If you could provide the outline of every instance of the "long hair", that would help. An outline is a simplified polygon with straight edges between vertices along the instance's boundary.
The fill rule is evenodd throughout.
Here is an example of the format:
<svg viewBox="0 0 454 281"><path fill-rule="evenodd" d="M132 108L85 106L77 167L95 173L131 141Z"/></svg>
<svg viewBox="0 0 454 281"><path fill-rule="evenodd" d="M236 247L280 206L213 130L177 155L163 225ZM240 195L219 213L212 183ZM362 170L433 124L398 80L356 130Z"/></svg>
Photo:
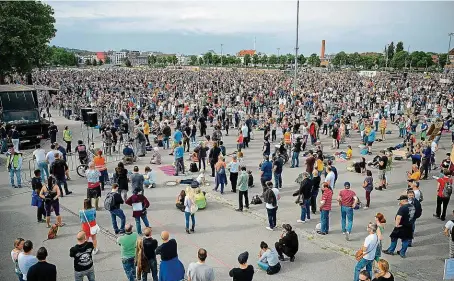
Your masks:
<svg viewBox="0 0 454 281"><path fill-rule="evenodd" d="M380 270L381 271L376 274L376 278L378 278L384 276L388 271L389 273L389 264L386 260L382 259L380 259L377 264L377 266Z"/></svg>
<svg viewBox="0 0 454 281"><path fill-rule="evenodd" d="M145 256L143 245L143 238L138 238L136 242L136 250L135 259L137 267L137 276L141 276L142 274L142 272L149 272L148 266L148 262Z"/></svg>

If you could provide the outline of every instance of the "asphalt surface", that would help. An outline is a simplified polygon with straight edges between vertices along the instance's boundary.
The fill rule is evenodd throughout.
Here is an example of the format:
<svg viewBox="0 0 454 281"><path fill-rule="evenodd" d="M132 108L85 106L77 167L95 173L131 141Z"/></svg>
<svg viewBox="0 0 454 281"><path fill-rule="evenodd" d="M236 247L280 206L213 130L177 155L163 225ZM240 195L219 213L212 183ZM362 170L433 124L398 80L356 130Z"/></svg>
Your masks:
<svg viewBox="0 0 454 281"><path fill-rule="evenodd" d="M207 209L196 213L196 234L187 235L184 231L184 215L174 207L176 197L183 186L168 187L163 183L176 178L164 175L157 167L153 167L157 174L158 187L154 189L146 189L145 194L151 202L148 216L156 238L162 230L168 230L178 243L179 256L186 268L190 262L197 261L197 249L203 246L208 252L207 263L215 269L216 280L231 280L228 275L229 269L237 265L237 255L246 250L250 253L249 262L257 269L256 264L260 241L266 241L270 246L279 239L280 231L269 231L265 229L267 223L265 206L253 206L250 211L241 213L234 210L237 206L237 194L230 193L230 186L226 186L224 195L211 191L213 181L210 177L211 186L206 186L208 205ZM314 229L319 220L319 213L307 224L296 224L301 209L294 204L295 197L290 196L298 187L294 180L304 169L304 158L300 157L301 168L284 167L282 197L279 204L278 225L289 222L299 234L300 248L294 263L284 262L280 273L271 277L258 270L253 280L352 280L355 261L353 255L367 236L366 227L377 212L383 213L388 221L385 233L386 237L391 233L398 202L397 198L406 188L406 171L410 169L411 161L393 161L393 169L389 177L390 187L385 191L372 191L371 209L355 211L353 231L349 242L345 240L340 227L340 207L333 203L333 210L330 215L330 234L325 236L315 234ZM0 182L0 232L3 241L0 245L0 264L1 280L16 280L10 254L15 238L22 237L33 241L36 249L44 245L49 251L48 261L57 265L59 280L73 280L73 262L69 255L69 248L76 244L75 235L80 228L80 223L76 213L81 209L86 192L86 182L72 170L69 185L74 194L61 199L62 215L66 226L61 228L57 239L43 242L47 235L47 230L43 224L36 223L36 209L30 206L31 194L29 189L11 189L6 171L2 171ZM417 220L414 246L408 250L406 260L396 256L383 256L391 264L391 271L398 280L442 280L444 259L448 256L448 239L442 235L443 222L432 217L436 203L436 182L432 180L421 181L421 189L424 193L423 216ZM98 235L100 252L95 256L96 281L126 280L121 264L119 247L115 243L110 217L107 211L98 211L97 221L104 231ZM253 171L256 187L250 190L249 198L261 192L258 173L258 164L261 160L262 132L255 132L255 139L244 152L246 165ZM347 163L337 162L335 166L339 172L338 184L333 194L337 196L343 182L349 181L361 200L366 201L361 186L363 176L346 171ZM79 122L71 121L56 116L54 120L62 133L63 125L68 125L73 132L75 141L81 137ZM374 152L398 143L397 130L393 129L387 140L374 146ZM356 132L346 141L353 146L354 159L359 159L359 138ZM439 161L450 149L450 137L444 136L441 141L441 148L437 155ZM235 150L235 137L231 135L224 138L228 154ZM327 153L332 153L330 137L321 137ZM166 151L161 151L164 166L173 160ZM136 163L141 169L149 163L149 155ZM125 205L127 221L133 223L132 210ZM108 168L112 171L116 164L116 158L110 158ZM383 248L389 247L390 239L385 238ZM23 174L28 173L28 163L24 168ZM340 147L346 151L346 144ZM377 173L374 169L374 179Z"/></svg>

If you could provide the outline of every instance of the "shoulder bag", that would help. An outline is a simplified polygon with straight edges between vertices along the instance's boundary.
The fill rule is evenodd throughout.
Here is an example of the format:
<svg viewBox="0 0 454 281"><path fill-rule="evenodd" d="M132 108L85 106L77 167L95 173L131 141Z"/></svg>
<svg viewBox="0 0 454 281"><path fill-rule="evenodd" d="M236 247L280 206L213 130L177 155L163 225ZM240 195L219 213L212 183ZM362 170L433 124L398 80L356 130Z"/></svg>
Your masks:
<svg viewBox="0 0 454 281"><path fill-rule="evenodd" d="M95 226L90 226L90 224L85 213L85 211L82 211L86 220L87 224L88 223L90 227L90 234L92 235L96 235L100 230L100 228L98 224L93 225Z"/></svg>
<svg viewBox="0 0 454 281"><path fill-rule="evenodd" d="M364 252L362 248L362 246L355 254L355 259L358 261L360 261L365 255L369 254L372 250L369 251L365 253ZM376 247L378 245L379 241L378 237L376 234L377 241L375 245L372 249Z"/></svg>

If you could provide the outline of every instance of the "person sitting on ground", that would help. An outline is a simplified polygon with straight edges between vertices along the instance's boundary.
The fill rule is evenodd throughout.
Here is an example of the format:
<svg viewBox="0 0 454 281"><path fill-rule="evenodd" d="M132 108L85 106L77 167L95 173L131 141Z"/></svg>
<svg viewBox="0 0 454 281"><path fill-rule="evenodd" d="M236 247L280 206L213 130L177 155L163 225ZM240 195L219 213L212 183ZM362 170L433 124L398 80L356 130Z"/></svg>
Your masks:
<svg viewBox="0 0 454 281"><path fill-rule="evenodd" d="M136 161L136 157L133 149L130 143L126 143L124 149L123 148L123 153L124 157L123 158L123 162L126 164L131 164Z"/></svg>
<svg viewBox="0 0 454 281"><path fill-rule="evenodd" d="M348 145L348 148L346 154L346 160L351 160L353 155L353 151L351 145Z"/></svg>
<svg viewBox="0 0 454 281"><path fill-rule="evenodd" d="M277 252L279 256L279 261L284 261L285 260L284 255L288 256L289 257L291 262L294 262L295 258L295 255L298 251L298 247L299 245L298 240L298 236L293 230L290 224L283 224L283 232L279 241L275 243L275 247Z"/></svg>
<svg viewBox="0 0 454 281"><path fill-rule="evenodd" d="M151 157L150 164L162 165L161 164L161 154L159 153L159 149L158 147L154 147L151 153Z"/></svg>
<svg viewBox="0 0 454 281"><path fill-rule="evenodd" d="M145 167L145 172L144 179L145 177L144 183L144 187L149 188L155 188L156 186L156 176L154 171L148 166Z"/></svg>
<svg viewBox="0 0 454 281"><path fill-rule="evenodd" d="M184 212L185 207L184 205L184 201L186 194L185 190L183 188L183 191L182 189L176 199L176 208L183 212Z"/></svg>
<svg viewBox="0 0 454 281"><path fill-rule="evenodd" d="M260 244L260 251L258 255L259 258L258 265L261 269L266 271L268 275L272 275L277 273L280 271L281 267L278 256L278 254L275 249L271 249L269 248L267 243L263 241Z"/></svg>

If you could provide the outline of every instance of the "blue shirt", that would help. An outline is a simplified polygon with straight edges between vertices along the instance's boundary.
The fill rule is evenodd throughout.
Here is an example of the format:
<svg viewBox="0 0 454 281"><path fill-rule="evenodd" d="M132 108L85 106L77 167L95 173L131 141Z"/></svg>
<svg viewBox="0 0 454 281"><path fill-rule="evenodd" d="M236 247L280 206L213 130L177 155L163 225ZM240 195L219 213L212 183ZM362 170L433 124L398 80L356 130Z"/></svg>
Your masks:
<svg viewBox="0 0 454 281"><path fill-rule="evenodd" d="M263 173L261 177L265 180L271 180L272 176L272 163L269 161L264 161L261 166L261 171L263 171Z"/></svg>
<svg viewBox="0 0 454 281"><path fill-rule="evenodd" d="M92 209L84 210L80 210L79 212L79 216L81 223L85 223L95 221L96 219L96 209L94 208L90 208Z"/></svg>
<svg viewBox="0 0 454 281"><path fill-rule="evenodd" d="M179 146L175 148L174 155L175 155L175 159L182 158L183 158L184 150L182 146Z"/></svg>
<svg viewBox="0 0 454 281"><path fill-rule="evenodd" d="M181 131L177 130L174 134L174 138L173 136L175 142L177 142L177 143L181 141L183 137L183 135Z"/></svg>
<svg viewBox="0 0 454 281"><path fill-rule="evenodd" d="M368 137L368 142L374 142L376 138L376 134L374 130L372 129L369 134Z"/></svg>

